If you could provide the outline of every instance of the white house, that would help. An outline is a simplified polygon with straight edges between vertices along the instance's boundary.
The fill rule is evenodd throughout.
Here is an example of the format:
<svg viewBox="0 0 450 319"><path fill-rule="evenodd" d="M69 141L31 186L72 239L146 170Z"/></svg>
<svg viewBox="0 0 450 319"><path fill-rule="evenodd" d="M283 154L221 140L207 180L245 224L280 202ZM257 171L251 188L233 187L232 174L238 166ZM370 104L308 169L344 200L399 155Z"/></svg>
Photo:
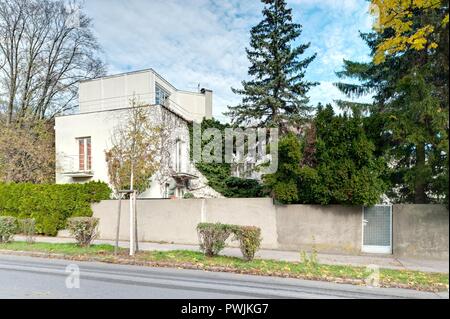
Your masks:
<svg viewBox="0 0 450 319"><path fill-rule="evenodd" d="M222 197L218 193L206 185L206 180L190 161L189 152L190 145L188 123L194 121L200 122L204 118L212 118L212 91L205 89L195 92L182 91L177 89L153 70L149 69L80 82L79 91L79 111L75 114L57 117L55 123L56 183L80 183L99 180L109 183L107 164L105 153L111 146L113 133L124 120L130 107L130 99L135 97L153 112L155 121L164 121L163 126L171 124L170 128L166 127L165 143L168 148L168 156L164 155L159 172L152 178L151 187L140 196L146 198L166 198L174 196L180 198L187 192L191 192L197 197Z"/></svg>

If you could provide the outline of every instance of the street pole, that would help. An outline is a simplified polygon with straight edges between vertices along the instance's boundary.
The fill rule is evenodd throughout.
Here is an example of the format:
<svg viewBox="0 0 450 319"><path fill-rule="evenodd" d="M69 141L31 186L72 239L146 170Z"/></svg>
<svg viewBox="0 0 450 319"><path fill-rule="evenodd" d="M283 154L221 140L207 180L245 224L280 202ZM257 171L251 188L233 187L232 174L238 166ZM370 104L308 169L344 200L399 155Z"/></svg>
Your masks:
<svg viewBox="0 0 450 319"><path fill-rule="evenodd" d="M134 194L134 219L135 223L134 227L135 237L135 251L137 252L139 251L138 236L138 229L137 212L137 191L135 191Z"/></svg>
<svg viewBox="0 0 450 319"><path fill-rule="evenodd" d="M115 245L114 254L117 255L119 243L119 237L120 225L121 211L121 207L122 193L119 192L118 210L117 222L116 231L116 240Z"/></svg>
<svg viewBox="0 0 450 319"><path fill-rule="evenodd" d="M134 192L130 192L130 200L129 204L130 222L129 220L130 228L130 249L129 254L130 256L134 256L135 250L135 242L134 237L135 239L134 226L135 226L134 221L134 213L133 204ZM131 176L130 191L134 190L133 189L133 177L134 179L133 170L133 166L131 172Z"/></svg>

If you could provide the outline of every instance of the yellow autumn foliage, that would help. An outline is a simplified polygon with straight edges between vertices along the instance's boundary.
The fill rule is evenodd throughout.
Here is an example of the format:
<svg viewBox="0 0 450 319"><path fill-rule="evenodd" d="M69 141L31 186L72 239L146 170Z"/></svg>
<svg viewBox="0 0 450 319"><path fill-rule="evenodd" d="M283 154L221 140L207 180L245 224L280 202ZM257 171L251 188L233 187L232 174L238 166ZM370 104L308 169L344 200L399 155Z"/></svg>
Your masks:
<svg viewBox="0 0 450 319"><path fill-rule="evenodd" d="M425 14L431 10L439 8L443 5L442 0L372 0L371 9L371 13L376 16L377 22L374 26L375 31L380 33L389 28L395 32L394 36L379 44L377 51L374 57L374 63L379 64L385 61L386 56L409 49L418 50L438 48L438 44L432 41L430 37L435 30L435 26L428 24L421 26L418 30L413 30L413 23L412 19L414 10L421 10ZM440 24L444 27L449 23L449 16L447 13Z"/></svg>

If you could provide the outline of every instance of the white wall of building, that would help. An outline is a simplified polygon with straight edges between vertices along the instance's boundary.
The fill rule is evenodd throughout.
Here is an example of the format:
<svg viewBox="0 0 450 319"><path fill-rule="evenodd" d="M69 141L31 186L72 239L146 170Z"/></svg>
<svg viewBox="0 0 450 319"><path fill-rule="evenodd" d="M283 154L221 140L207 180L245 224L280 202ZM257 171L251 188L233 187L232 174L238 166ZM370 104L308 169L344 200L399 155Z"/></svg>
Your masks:
<svg viewBox="0 0 450 319"><path fill-rule="evenodd" d="M171 123L171 127L162 127L170 132L165 142L174 144L169 147L171 153L168 161L161 160L161 169L154 177L150 188L141 195L145 198L161 198L165 196L165 191L168 167L175 169L176 165L175 161L178 155L180 164L178 171L199 177L192 182L195 187L193 193L200 197L222 197L206 185L206 180L190 161L189 151L190 141L188 126L188 121L201 121L204 117L209 118L212 114L212 92L207 90L203 93L179 91L152 70L147 70L120 75L107 77L81 83L79 93L79 114L57 117L55 121L56 175L56 183L74 183L95 180L109 182L105 152L112 148L112 137L114 132L127 118L131 100L134 96L151 111L155 124L160 123L162 119ZM81 172L79 166L79 151L78 138L91 137L91 169ZM170 94L169 104L164 106L155 105L155 87L156 83ZM177 153L176 140L180 140ZM165 119L161 114L166 114Z"/></svg>
<svg viewBox="0 0 450 319"><path fill-rule="evenodd" d="M167 106L180 115L189 120L201 121L203 117L212 118L212 106L211 91L207 90L204 94L199 92L190 92L178 90L154 71L152 69L101 78L88 81L81 82L79 92L79 111L82 113L116 109L128 107L130 99L134 96L138 97L139 101L144 104L155 104L155 84L157 84L169 93L170 97Z"/></svg>

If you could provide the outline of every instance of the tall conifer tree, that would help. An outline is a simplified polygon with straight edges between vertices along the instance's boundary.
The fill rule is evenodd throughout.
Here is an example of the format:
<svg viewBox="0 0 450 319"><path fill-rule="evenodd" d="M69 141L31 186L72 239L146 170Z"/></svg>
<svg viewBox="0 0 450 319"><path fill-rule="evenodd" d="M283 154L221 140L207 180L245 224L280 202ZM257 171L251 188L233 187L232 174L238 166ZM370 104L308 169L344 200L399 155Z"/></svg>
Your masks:
<svg viewBox="0 0 450 319"><path fill-rule="evenodd" d="M265 5L263 12L264 19L251 30L250 48L246 50L250 65L248 72L252 79L242 82L242 89L232 89L234 93L242 96L242 102L236 106L229 106L229 111L225 114L232 118L233 124L239 125L244 124L254 126L278 126L284 128L288 125L299 123L310 111L308 93L309 89L318 83L310 82L304 79L306 68L315 59L316 54L302 59L301 57L309 47L310 43L296 45L296 41L302 33L302 25L293 22L292 9L288 8L285 0L261 0Z"/></svg>

